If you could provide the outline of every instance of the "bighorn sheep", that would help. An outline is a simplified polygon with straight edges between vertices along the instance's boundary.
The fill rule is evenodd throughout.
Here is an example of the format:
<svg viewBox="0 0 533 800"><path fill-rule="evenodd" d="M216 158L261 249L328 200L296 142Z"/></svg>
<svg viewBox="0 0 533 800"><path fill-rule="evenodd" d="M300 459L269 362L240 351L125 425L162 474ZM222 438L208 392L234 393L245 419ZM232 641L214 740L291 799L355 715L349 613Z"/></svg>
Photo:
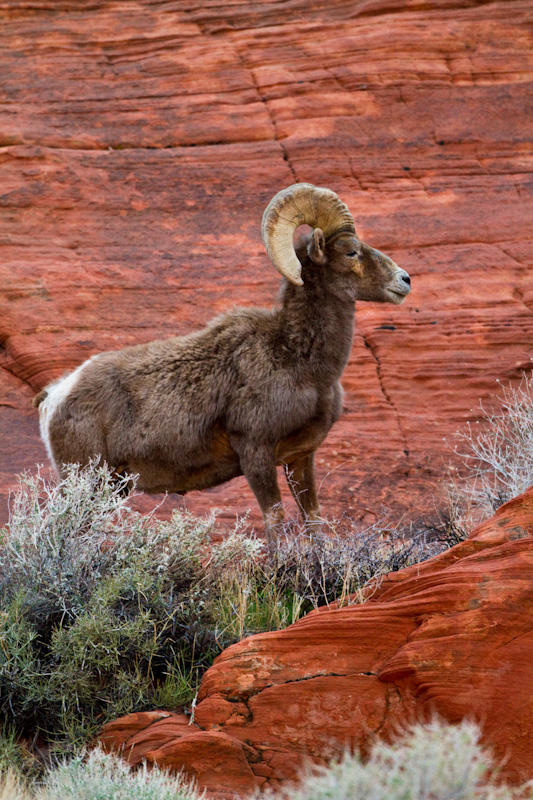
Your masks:
<svg viewBox="0 0 533 800"><path fill-rule="evenodd" d="M314 454L341 413L343 391L339 382L349 357L354 329L354 304L356 300L401 303L410 291L410 277L389 258L359 240L349 208L331 190L301 183L279 192L270 202L263 216L262 235L270 259L284 278L281 307L274 310L238 308L219 316L198 332L93 356L70 374L49 385L34 401L40 408L41 433L51 460L60 474L64 463L86 463L97 455L119 473L138 473L138 488L147 492L185 492L216 486L244 473L261 509L269 542L284 518L275 465L283 465L290 478L289 485L307 526L321 518L314 476ZM314 228L294 250L293 234L303 224Z"/></svg>

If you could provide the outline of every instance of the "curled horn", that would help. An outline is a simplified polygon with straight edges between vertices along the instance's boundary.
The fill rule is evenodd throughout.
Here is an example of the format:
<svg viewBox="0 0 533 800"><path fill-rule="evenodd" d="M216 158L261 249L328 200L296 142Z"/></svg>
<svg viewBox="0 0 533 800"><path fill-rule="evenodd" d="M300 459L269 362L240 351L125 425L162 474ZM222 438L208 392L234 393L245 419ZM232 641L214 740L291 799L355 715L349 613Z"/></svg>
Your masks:
<svg viewBox="0 0 533 800"><path fill-rule="evenodd" d="M293 241L294 230L303 224L321 228L326 238L341 230L356 233L353 218L347 207L333 191L306 183L299 183L281 191L272 198L263 215L262 228L262 237L269 257L278 271L292 283L299 286L303 285L301 274L301 265L295 253Z"/></svg>

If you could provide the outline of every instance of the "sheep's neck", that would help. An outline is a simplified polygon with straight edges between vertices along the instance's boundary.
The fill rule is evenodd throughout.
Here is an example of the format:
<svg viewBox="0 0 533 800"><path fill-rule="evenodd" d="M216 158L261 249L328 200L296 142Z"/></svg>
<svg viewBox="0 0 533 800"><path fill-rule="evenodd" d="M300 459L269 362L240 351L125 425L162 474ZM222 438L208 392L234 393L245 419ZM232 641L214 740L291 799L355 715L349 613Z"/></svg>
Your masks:
<svg viewBox="0 0 533 800"><path fill-rule="evenodd" d="M331 294L318 282L307 281L302 288L286 285L283 295L283 304L280 313L281 330L284 349L299 362L304 370L310 369L314 377L331 382L339 380L349 359L353 337L355 312L353 301L343 301Z"/></svg>

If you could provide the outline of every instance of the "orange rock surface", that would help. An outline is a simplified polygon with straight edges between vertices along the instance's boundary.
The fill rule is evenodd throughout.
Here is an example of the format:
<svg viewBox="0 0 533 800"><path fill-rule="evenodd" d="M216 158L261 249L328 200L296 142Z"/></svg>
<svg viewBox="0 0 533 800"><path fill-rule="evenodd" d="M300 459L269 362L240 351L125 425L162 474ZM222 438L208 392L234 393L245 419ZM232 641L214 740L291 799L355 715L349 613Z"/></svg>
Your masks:
<svg viewBox="0 0 533 800"><path fill-rule="evenodd" d="M153 723L149 715L138 714L114 721L105 727L102 739L108 749L120 749L133 765L144 759L191 775L211 793L242 793L254 775L255 785L275 788L296 777L306 758L322 764L347 746L367 751L376 737L389 737L410 722L425 720L436 714L453 723L467 717L480 723L484 743L503 765L503 777L516 782L533 777L533 697L531 692L533 644L533 489L501 507L493 518L476 529L471 538L431 560L385 577L365 604L319 609L285 630L253 636L225 650L203 677L193 726L181 715ZM222 763L227 753L228 771L221 782L211 765Z"/></svg>
<svg viewBox="0 0 533 800"><path fill-rule="evenodd" d="M397 516L432 511L435 492L452 449L444 442L464 421L480 414L479 399L496 402L498 380L516 382L530 366L533 349L531 121L530 87L533 56L530 1L399 3L388 0L277 0L264 4L240 0L227 4L142 0L85 2L0 0L0 351L1 521L7 519L6 498L18 472L47 460L30 397L45 384L99 351L195 329L234 304L272 304L279 282L260 241L260 222L264 207L276 191L298 180L334 188L353 210L360 236L388 253L413 276L413 293L401 308L360 303L351 360L345 375L345 413L318 454L319 481L325 513L373 519L385 505ZM217 507L228 522L252 507L252 521L260 517L244 478L184 500L195 513ZM158 513L165 514L176 500L169 500Z"/></svg>

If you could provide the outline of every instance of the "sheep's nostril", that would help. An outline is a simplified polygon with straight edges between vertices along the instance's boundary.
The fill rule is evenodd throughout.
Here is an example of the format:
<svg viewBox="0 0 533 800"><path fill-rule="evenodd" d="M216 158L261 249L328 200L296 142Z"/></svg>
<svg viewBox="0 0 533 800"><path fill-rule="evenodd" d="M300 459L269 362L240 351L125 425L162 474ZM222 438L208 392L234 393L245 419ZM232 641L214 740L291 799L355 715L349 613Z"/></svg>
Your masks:
<svg viewBox="0 0 533 800"><path fill-rule="evenodd" d="M403 281L410 286L411 282L410 276L408 275L403 275L401 276Z"/></svg>

